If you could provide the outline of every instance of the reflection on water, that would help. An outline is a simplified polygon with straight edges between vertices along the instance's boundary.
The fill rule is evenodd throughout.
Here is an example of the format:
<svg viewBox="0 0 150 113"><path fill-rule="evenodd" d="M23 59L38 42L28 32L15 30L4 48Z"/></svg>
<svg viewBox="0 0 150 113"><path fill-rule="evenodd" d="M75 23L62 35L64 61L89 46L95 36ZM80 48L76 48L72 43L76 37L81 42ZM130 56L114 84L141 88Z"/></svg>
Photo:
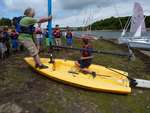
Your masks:
<svg viewBox="0 0 150 113"><path fill-rule="evenodd" d="M91 34L99 38L100 37L102 37L106 39L118 39L121 35L122 32L120 31L91 31L90 34ZM75 31L74 34L75 36L79 36L83 34L88 34L90 33L88 32ZM148 32L146 33L142 34L145 36L150 36L150 32ZM129 32L125 34L127 35L125 36L133 36L133 34L130 34Z"/></svg>

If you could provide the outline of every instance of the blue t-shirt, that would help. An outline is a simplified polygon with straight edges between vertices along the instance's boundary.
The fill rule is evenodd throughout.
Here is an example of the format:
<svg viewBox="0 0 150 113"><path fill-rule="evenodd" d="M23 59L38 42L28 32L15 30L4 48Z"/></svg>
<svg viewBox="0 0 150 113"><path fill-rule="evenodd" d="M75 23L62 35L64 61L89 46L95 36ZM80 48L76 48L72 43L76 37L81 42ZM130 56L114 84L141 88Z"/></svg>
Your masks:
<svg viewBox="0 0 150 113"><path fill-rule="evenodd" d="M72 39L73 37L72 36L72 32L67 32L66 35L67 40L68 39Z"/></svg>

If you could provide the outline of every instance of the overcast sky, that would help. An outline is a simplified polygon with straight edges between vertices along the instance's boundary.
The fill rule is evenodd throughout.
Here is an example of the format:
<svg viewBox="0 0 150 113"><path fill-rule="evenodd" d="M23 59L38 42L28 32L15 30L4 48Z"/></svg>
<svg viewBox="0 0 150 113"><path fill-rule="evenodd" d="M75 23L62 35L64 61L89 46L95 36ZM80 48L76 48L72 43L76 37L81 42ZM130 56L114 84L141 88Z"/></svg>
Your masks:
<svg viewBox="0 0 150 113"><path fill-rule="evenodd" d="M52 0L53 4L52 8L53 14L53 25L58 24L60 24L60 26L81 26L87 24L85 23L90 23L94 21L99 20L113 16L125 16L132 15L133 6L135 1L139 2L143 6L145 14L148 15L150 15L150 0ZM7 17L11 18L15 16L18 16L23 15L24 9L28 7L33 7L36 11L36 16L37 18L46 16L47 14L47 0L0 0L0 11L1 9L0 17Z"/></svg>

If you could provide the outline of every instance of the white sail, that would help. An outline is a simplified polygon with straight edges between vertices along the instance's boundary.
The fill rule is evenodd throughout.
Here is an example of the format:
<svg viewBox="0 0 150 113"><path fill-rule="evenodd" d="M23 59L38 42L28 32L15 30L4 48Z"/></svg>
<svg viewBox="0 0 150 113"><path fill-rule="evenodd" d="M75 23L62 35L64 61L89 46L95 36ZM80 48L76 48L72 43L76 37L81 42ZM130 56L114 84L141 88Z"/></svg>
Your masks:
<svg viewBox="0 0 150 113"><path fill-rule="evenodd" d="M138 28L134 35L135 38L141 37L142 31L142 23Z"/></svg>
<svg viewBox="0 0 150 113"><path fill-rule="evenodd" d="M133 13L134 11L132 18L130 32L134 34L136 34L137 31L139 35L140 32L137 30L141 30L141 32L146 32L145 19L143 9L140 4L136 2L134 5Z"/></svg>

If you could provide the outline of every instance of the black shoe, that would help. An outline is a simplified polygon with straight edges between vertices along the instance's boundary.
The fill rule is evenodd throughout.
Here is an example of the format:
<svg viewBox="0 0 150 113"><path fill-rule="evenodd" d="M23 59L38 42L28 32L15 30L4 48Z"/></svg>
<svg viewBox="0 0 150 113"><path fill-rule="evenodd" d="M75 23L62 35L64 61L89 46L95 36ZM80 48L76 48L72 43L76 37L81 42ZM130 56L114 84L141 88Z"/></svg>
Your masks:
<svg viewBox="0 0 150 113"><path fill-rule="evenodd" d="M94 79L96 76L96 72L93 72L91 73Z"/></svg>
<svg viewBox="0 0 150 113"><path fill-rule="evenodd" d="M40 66L37 64L36 63L35 68L38 68Z"/></svg>
<svg viewBox="0 0 150 113"><path fill-rule="evenodd" d="M54 64L55 62L56 61L52 60L48 62L51 64Z"/></svg>
<svg viewBox="0 0 150 113"><path fill-rule="evenodd" d="M36 64L36 68L43 69L47 69L48 67L48 66L41 64L43 65Z"/></svg>

